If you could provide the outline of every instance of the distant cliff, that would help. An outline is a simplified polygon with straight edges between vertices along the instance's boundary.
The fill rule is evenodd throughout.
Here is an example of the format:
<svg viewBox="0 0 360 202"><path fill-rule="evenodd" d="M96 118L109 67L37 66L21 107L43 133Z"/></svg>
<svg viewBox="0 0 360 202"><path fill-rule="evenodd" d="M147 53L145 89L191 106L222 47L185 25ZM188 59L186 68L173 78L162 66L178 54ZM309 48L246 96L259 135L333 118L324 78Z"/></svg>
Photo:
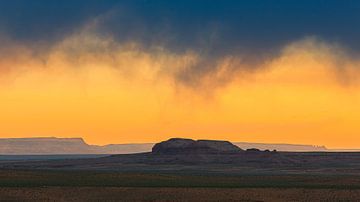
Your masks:
<svg viewBox="0 0 360 202"><path fill-rule="evenodd" d="M127 144L107 145L103 146L91 145L87 144L82 138L63 138L48 137L44 138L14 138L0 139L0 154L119 154L134 153L145 152L150 151L153 145L152 143L138 144Z"/></svg>
<svg viewBox="0 0 360 202"><path fill-rule="evenodd" d="M287 151L297 152L316 151L328 151L328 149L324 146L305 145L295 144L272 144L258 143L238 142L234 144L244 149L256 148L262 150L268 150Z"/></svg>
<svg viewBox="0 0 360 202"><path fill-rule="evenodd" d="M81 138L60 138L51 137L47 138L6 138L0 139L0 155L13 154L124 154L131 153L150 152L154 145L153 143L133 144L113 144L101 146L88 144ZM197 149L199 153L205 149L209 150L222 147L230 149L235 145L245 150L252 148L256 148L262 150L293 151L328 151L325 147L321 146L302 145L280 144L243 143L232 143L225 141L205 141L199 140L193 149Z"/></svg>

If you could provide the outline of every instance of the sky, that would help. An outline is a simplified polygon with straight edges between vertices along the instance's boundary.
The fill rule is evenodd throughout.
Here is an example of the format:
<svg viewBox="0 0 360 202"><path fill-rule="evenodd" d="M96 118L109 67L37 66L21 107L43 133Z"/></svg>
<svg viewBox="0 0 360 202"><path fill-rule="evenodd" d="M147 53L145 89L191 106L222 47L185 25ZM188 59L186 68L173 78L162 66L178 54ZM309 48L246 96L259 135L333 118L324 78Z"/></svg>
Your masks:
<svg viewBox="0 0 360 202"><path fill-rule="evenodd" d="M155 142L174 137L182 137L198 139L215 139L248 142L324 145L330 148L360 148L360 39L360 0L242 0L195 0L106 0L0 0L0 137L83 137L88 144L98 144Z"/></svg>

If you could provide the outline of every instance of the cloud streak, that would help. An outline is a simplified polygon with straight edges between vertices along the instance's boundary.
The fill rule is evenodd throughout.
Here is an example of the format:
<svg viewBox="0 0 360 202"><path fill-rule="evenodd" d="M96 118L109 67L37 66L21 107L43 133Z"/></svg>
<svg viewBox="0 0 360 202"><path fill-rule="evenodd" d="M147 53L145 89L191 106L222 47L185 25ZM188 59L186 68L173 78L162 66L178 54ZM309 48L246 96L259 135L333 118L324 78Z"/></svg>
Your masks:
<svg viewBox="0 0 360 202"><path fill-rule="evenodd" d="M302 44L312 44L305 48L312 52L325 51L332 59L338 75L344 75L338 78L345 84L353 75L345 61L354 61L353 55L358 55L357 37L360 31L355 25L359 24L357 17L360 5L357 1L347 4L343 4L336 0L327 1L326 6L322 0L296 2L280 1L234 1L228 0L219 2L193 1L170 2L158 0L138 1L117 0L104 2L79 0L75 1L58 1L54 0L31 3L21 0L0 3L0 41L3 45L0 53L3 57L2 70L7 71L18 66L25 66L18 64L25 60L32 61L45 68L53 65L51 60L62 60L65 66L76 68L87 65L85 60L102 63L122 71L127 75L142 68L124 65L124 61L132 57L146 57L153 75L166 76L173 80L175 84L195 88L223 86L232 81L234 77L240 77L267 67L269 62L280 57L290 44L310 36L314 36L322 40L308 40ZM328 45L329 43L341 44L341 48L336 45Z"/></svg>
<svg viewBox="0 0 360 202"><path fill-rule="evenodd" d="M0 37L4 45L0 50L2 57L0 65L4 78L6 76L5 72L20 72L64 70L69 71L90 68L95 66L114 69L118 71L118 76L129 80L142 78L153 81L164 80L170 81L176 86L201 90L208 89L214 89L226 85L234 80L246 79L256 74L283 66L282 62L287 61L287 65L296 68L306 68L306 62L311 61L337 76L338 81L344 84L350 84L356 82L358 76L359 62L353 54L339 44L325 42L315 37L310 37L290 43L269 56L257 55L250 55L246 53L234 53L226 55L218 55L214 56L195 49L189 49L183 52L178 52L159 45L148 46L136 41L128 41L120 42L113 36L99 34L99 22L95 20L85 25L73 34L47 47L23 44L6 37ZM305 67L297 66L303 62ZM317 71L314 66L313 72Z"/></svg>

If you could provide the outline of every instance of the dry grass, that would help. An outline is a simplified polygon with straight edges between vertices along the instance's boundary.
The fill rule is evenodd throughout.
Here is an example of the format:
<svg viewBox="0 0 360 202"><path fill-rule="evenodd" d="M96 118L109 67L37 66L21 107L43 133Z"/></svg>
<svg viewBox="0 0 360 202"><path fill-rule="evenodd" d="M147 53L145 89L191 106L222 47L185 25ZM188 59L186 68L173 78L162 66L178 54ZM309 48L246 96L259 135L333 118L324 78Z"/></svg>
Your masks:
<svg viewBox="0 0 360 202"><path fill-rule="evenodd" d="M358 201L360 197L360 177L349 175L343 176L285 175L278 176L272 175L251 176L207 175L176 174L142 173L103 172L85 171L45 171L36 170L30 171L0 170L0 201Z"/></svg>
<svg viewBox="0 0 360 202"><path fill-rule="evenodd" d="M322 189L286 189L264 188L236 188L232 189L226 188L143 188L109 187L43 187L41 188L0 188L0 193L1 201L278 201L357 201L360 197L360 190L344 190Z"/></svg>

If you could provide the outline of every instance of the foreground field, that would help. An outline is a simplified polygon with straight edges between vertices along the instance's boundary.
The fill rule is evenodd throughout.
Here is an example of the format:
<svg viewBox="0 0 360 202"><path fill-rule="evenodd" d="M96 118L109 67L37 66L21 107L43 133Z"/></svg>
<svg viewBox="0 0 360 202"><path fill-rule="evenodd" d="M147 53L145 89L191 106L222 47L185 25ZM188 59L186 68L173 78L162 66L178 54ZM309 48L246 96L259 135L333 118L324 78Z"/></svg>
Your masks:
<svg viewBox="0 0 360 202"><path fill-rule="evenodd" d="M42 187L38 188L0 188L1 201L120 201L208 201L281 201L357 201L360 197L360 190L344 190L322 189L301 189L297 188L287 189L265 188L176 188L140 188L118 187Z"/></svg>
<svg viewBox="0 0 360 202"><path fill-rule="evenodd" d="M102 171L135 172L157 172L192 173L196 172L201 174L206 173L220 174L225 173L233 175L261 175L265 174L278 175L291 175L295 174L306 175L355 175L360 176L360 153L356 152L257 152L240 152L233 154L215 154L211 153L179 154L163 154L151 153L129 154L106 156L98 158L80 158L78 159L71 157L63 159L35 159L21 160L11 159L0 161L0 169L15 170L21 169L28 170L41 170Z"/></svg>
<svg viewBox="0 0 360 202"><path fill-rule="evenodd" d="M0 170L0 187L46 187L51 186L90 187L155 187L194 188L288 188L335 189L360 189L360 176L346 175L338 175L334 176L326 175L240 175L210 174L172 173L126 172L102 171L87 171L31 170L24 171L18 170Z"/></svg>
<svg viewBox="0 0 360 202"><path fill-rule="evenodd" d="M328 175L237 175L202 174L178 173L128 172L100 171L70 171L48 170L0 170L0 201L357 201L360 197L360 177L351 175L336 176Z"/></svg>

